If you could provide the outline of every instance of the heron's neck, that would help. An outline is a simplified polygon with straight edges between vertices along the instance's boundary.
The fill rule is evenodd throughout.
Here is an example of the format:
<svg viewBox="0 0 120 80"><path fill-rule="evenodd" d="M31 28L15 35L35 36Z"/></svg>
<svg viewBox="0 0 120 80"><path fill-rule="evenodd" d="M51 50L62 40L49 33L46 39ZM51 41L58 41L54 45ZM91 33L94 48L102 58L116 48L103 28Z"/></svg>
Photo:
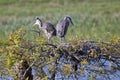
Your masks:
<svg viewBox="0 0 120 80"><path fill-rule="evenodd" d="M66 18L65 16L64 20L68 19Z"/></svg>
<svg viewBox="0 0 120 80"><path fill-rule="evenodd" d="M43 24L42 23L41 21L39 24L39 28L41 29Z"/></svg>

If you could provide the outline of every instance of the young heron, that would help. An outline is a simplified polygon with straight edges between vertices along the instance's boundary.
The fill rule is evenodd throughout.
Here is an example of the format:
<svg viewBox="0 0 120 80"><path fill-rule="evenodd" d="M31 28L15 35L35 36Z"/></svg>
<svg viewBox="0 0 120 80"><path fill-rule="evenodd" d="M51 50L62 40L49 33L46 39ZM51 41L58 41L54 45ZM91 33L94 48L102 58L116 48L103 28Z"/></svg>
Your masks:
<svg viewBox="0 0 120 80"><path fill-rule="evenodd" d="M48 39L48 43L52 42L51 41L51 38L54 36L56 36L56 30L53 24L52 24L48 22L42 22L42 20L41 19L37 17L35 20L35 24L33 25L38 25L40 30L42 30L44 32Z"/></svg>
<svg viewBox="0 0 120 80"><path fill-rule="evenodd" d="M58 37L60 38L60 42L62 42L62 38L64 38L65 43L66 41L65 40L65 36L66 34L70 23L73 25L72 19L68 16L65 16L64 19L60 20L57 25L56 28Z"/></svg>

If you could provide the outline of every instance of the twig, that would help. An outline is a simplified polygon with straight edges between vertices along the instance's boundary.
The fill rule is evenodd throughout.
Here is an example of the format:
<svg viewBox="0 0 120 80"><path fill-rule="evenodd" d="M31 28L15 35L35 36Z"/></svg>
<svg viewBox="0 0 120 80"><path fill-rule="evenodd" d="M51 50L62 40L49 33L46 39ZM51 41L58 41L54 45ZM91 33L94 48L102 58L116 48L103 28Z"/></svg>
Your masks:
<svg viewBox="0 0 120 80"><path fill-rule="evenodd" d="M37 59L35 59L32 63L25 71L23 75L23 79L24 79L27 72L34 64Z"/></svg>

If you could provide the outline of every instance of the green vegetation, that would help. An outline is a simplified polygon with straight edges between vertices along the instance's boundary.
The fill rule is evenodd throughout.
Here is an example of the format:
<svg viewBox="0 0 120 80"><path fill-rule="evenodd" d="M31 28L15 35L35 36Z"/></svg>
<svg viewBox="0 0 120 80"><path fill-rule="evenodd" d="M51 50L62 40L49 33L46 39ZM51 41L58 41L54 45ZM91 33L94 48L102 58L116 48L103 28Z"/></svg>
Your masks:
<svg viewBox="0 0 120 80"><path fill-rule="evenodd" d="M12 76L15 80L33 80L37 78L37 80L48 80L48 78L52 79L50 80L58 80L62 78L65 79L77 79L77 77L75 77L77 74L79 77L83 77L78 74L84 75L88 72L86 79L94 80L97 79L97 76L100 76L105 79L103 75L107 75L108 76L112 74L112 75L116 75L115 73L120 70L120 63L119 65L120 59L120 40L115 37L110 41L112 42L106 42L86 41L73 41L71 45L70 44L66 45L59 45L47 44L47 41L44 40L44 38L36 38L34 42L29 41L25 39L24 38L25 34L26 34L25 30L21 27L14 32L10 34L6 40L2 41L1 40L0 47L0 79L4 79L4 75L5 76L9 76L8 75ZM117 78L115 79L120 78L118 74L118 77L114 76ZM36 72L32 72L33 69ZM49 77L49 75L47 74L50 74L51 76ZM74 74L75 76L70 76ZM112 78L110 78L110 80L114 79ZM59 76L56 75L59 73ZM5 78L6 80L8 77ZM44 68L45 70L42 69ZM35 73L37 74L32 74Z"/></svg>
<svg viewBox="0 0 120 80"><path fill-rule="evenodd" d="M6 39L7 35L13 31L14 31L19 27L23 26L27 31L26 37L28 40L32 40L36 37L38 37L36 33L31 31L32 30L37 28L33 27L34 19L37 16L41 18L41 19L45 21L49 21L56 25L58 21L66 15L70 15L72 17L74 24L74 26L69 27L68 33L66 37L67 37L68 41L71 39L76 39L95 40L104 40L108 41L114 36L120 37L120 26L119 28L120 22L120 1L118 0L76 0L72 1L74 0L17 0L19 1L14 0L4 1L6 0L1 0L0 3L0 38L5 39Z"/></svg>
<svg viewBox="0 0 120 80"><path fill-rule="evenodd" d="M61 74L61 76L65 79L72 77L70 76L77 77L73 74L87 74L87 76L90 80L94 80L98 77L103 77L103 79L107 79L104 75L109 75L109 72L113 73L120 70L120 14L120 0L0 0L0 79L9 78L5 76L12 76L16 80L22 78L21 80L29 80L28 78L33 76L30 74L34 73L30 70L36 70L34 76L38 80L47 80L50 74L50 78L53 79L57 77L57 74ZM39 38L38 33L32 31L39 28L33 25L35 21L35 17L37 16L44 21L48 21L56 25L58 21L62 19L65 15L70 15L75 26L70 25L68 32L66 36L67 40L70 44L63 45L55 44L59 42L59 40L57 37L53 38L53 44L48 44L47 39L44 35L44 32ZM46 67L47 66L46 71L41 70ZM110 68L110 71L105 68ZM48 75L45 73L48 72Z"/></svg>

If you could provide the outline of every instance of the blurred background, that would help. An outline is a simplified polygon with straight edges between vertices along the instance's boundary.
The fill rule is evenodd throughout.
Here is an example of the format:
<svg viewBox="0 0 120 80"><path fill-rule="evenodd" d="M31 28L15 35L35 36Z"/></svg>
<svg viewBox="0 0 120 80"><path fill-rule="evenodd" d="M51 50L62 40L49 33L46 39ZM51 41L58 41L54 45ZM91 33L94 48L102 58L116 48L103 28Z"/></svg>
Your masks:
<svg viewBox="0 0 120 80"><path fill-rule="evenodd" d="M0 39L6 39L7 35L14 31L18 28L20 27L24 27L26 31L26 39L30 40L34 40L35 37L38 37L37 33L30 31L32 30L37 28L38 27L34 27L33 24L35 21L35 17L37 16L43 20L43 21L47 21L50 22L56 26L56 25L60 19L61 20L66 15L72 16L71 17L73 21L74 25L75 26L70 25L67 35L67 40L75 39L96 40L104 40L108 41L112 38L119 38L120 36L120 0L0 0Z"/></svg>

